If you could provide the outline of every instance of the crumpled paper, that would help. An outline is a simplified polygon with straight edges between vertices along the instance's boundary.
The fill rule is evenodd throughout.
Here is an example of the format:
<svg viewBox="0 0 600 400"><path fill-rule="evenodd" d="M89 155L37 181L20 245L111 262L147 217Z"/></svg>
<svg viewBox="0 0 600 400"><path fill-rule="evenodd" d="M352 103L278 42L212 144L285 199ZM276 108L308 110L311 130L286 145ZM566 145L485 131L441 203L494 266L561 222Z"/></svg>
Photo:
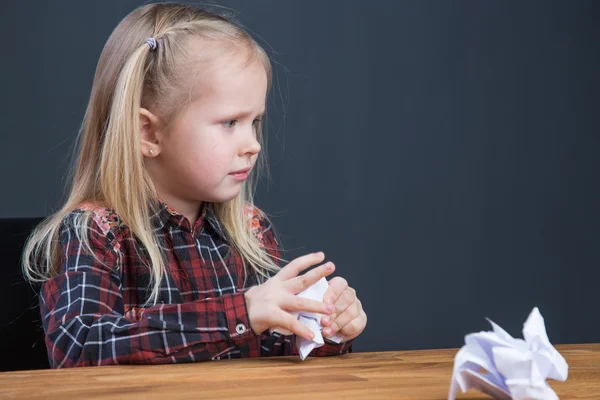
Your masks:
<svg viewBox="0 0 600 400"><path fill-rule="evenodd" d="M454 400L459 388L464 393L472 387L497 399L532 400L553 400L559 398L546 381L547 377L564 382L568 375L568 365L560 353L553 347L548 339L543 318L537 307L532 310L523 327L523 339L514 338L495 323L488 319L494 330L465 335L465 344L455 356L453 373L448 400Z"/></svg>
<svg viewBox="0 0 600 400"><path fill-rule="evenodd" d="M301 360L305 359L313 349L324 345L324 339L322 335L322 331L323 327L320 322L323 314L306 312L290 312L290 314L299 319L300 322L311 330L315 336L313 340L304 339L300 336L296 336L295 341ZM328 281L323 277L313 285L296 295L300 297L319 301L323 302L323 297L329 286ZM344 336L338 333L328 338L328 340L338 343L343 342ZM276 328L271 331L286 335L292 335L291 331L280 328Z"/></svg>

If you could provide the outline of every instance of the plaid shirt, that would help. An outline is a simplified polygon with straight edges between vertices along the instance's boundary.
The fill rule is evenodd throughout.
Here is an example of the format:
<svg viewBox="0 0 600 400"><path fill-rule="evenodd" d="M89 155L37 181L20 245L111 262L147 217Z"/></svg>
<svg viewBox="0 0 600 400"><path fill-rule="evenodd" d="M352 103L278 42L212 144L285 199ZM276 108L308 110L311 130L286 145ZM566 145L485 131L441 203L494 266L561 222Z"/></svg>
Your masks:
<svg viewBox="0 0 600 400"><path fill-rule="evenodd" d="M164 253L168 268L162 281L157 305L143 307L150 293L148 286L150 275L139 254L143 254L142 248L117 215L107 209L86 205L68 215L63 222L59 237L62 272L43 284L40 296L41 312L50 363L53 368L116 364L152 364L298 354L292 337L266 331L256 335L251 329L244 293L250 287L261 283L262 278L253 273L245 274L240 255L232 250L210 203L204 203L201 215L193 227L187 218L161 202L161 207L152 217L152 223ZM259 209L248 206L248 219L261 245L271 256L280 257L280 252L271 227L260 216ZM93 256L76 235L78 219L85 209L94 211L92 221L87 231ZM341 344L328 343L310 353L315 356L337 355L352 351L352 340Z"/></svg>

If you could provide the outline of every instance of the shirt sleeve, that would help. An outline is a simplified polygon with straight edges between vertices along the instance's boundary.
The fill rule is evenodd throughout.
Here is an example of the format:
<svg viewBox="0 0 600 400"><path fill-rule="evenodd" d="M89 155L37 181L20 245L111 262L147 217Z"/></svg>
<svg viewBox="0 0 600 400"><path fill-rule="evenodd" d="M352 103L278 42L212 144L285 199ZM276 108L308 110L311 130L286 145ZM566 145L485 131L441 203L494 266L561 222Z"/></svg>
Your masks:
<svg viewBox="0 0 600 400"><path fill-rule="evenodd" d="M261 343L260 354L265 357L272 356L280 356L299 355L295 345L295 335L282 335L275 332L271 334L268 330L261 334ZM271 223L266 219L261 217L262 213L259 211L254 213L255 221L252 225L257 227L256 231L263 247L269 254L274 261L281 267L281 248L277 239ZM312 351L309 356L328 356L339 355L352 352L352 345L355 339L339 344L326 340L324 345ZM269 276L273 276L274 272L269 272Z"/></svg>
<svg viewBox="0 0 600 400"><path fill-rule="evenodd" d="M282 335L275 332L271 334L266 330L261 337L261 357L278 356L298 356L299 354L298 350L295 344L296 336L294 335ZM322 357L340 355L352 352L352 346L355 339L338 344L330 341L325 340L325 344L318 348L312 350L309 356L314 357Z"/></svg>
<svg viewBox="0 0 600 400"><path fill-rule="evenodd" d="M198 361L213 359L257 339L250 326L245 299L243 292L210 299L179 304L161 304L149 307L138 313L125 312L122 294L122 260L113 231L91 219L88 229L89 248L78 238L76 223L71 219L69 223L63 222L59 238L59 246L62 256L62 273L50 279L43 285L40 296L40 305L50 364L54 368L78 366L117 364L151 364Z"/></svg>

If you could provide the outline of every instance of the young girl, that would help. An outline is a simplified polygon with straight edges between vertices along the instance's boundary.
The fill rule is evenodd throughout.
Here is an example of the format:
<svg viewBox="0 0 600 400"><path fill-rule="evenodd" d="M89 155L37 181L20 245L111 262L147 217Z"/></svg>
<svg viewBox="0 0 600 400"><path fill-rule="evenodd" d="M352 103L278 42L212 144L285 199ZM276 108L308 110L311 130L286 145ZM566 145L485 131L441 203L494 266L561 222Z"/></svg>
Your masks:
<svg viewBox="0 0 600 400"><path fill-rule="evenodd" d="M244 30L221 16L182 4L149 4L132 11L113 31L100 57L80 137L80 151L69 198L61 210L42 223L31 236L23 256L25 273L31 281L42 282L40 305L50 363L54 368L91 365L168 363L248 357L298 354L291 338L272 330L288 331L310 340L314 334L289 313L295 311L322 313L325 338L339 333L346 338L340 345L330 341L313 352L317 357L351 352L352 341L366 326L366 316L354 291L341 277L331 279L323 302L299 298L295 295L335 270L331 261L300 275L302 271L325 260L322 253L305 255L280 268L281 254L268 217L252 204L262 139L261 122L271 81L271 64L265 52Z"/></svg>

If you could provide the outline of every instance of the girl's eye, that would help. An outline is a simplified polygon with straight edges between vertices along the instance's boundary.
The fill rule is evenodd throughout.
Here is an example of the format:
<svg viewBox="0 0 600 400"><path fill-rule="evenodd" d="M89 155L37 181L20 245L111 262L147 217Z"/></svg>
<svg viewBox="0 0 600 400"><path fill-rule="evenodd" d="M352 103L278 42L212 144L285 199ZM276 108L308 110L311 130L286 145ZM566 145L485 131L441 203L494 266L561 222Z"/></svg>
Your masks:
<svg viewBox="0 0 600 400"><path fill-rule="evenodd" d="M239 120L236 119L232 120L226 121L222 123L225 127L230 128L234 128L238 121ZM255 119L253 122L254 129L255 128L257 128L259 124L260 124L262 120L260 119Z"/></svg>
<svg viewBox="0 0 600 400"><path fill-rule="evenodd" d="M233 128L237 122L237 120L229 120L231 121L227 121L222 124L224 125L228 128Z"/></svg>

